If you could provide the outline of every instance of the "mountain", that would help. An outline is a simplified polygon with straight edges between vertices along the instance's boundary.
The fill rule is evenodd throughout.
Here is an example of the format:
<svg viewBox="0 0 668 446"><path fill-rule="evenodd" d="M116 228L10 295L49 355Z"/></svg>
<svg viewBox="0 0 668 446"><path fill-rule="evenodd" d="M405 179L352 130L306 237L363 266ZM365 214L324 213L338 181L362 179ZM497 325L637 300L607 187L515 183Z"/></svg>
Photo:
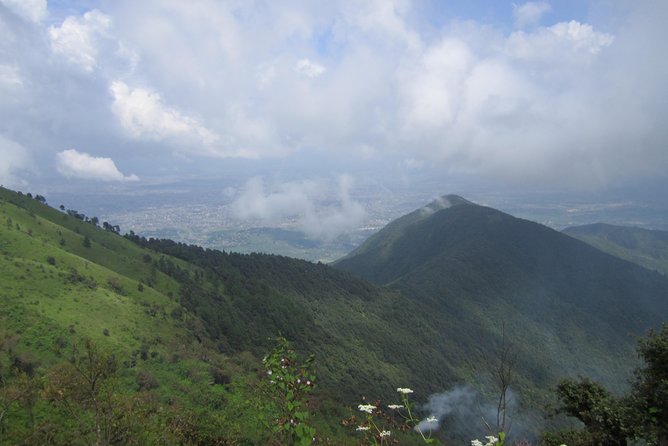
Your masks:
<svg viewBox="0 0 668 446"><path fill-rule="evenodd" d="M82 346L88 338L119 364L109 400L115 403L111 426L121 426L142 444L266 444L271 431L260 421L274 414L257 388L266 376L260 359L274 347L273 337L286 336L301 355L314 354L318 386L312 409L319 434L334 444L356 444L355 433L339 424L364 397L395 402L397 387L411 386L417 401L466 383L479 391L482 399L495 398L493 371L501 349L509 346L518 359L513 387L524 407L540 408L551 398L549 389L563 376L585 375L622 386L633 368L633 342L626 333L638 334L666 319L666 278L608 255L555 231L469 202L460 197L447 196L388 225L334 267L273 255L228 253L161 239L147 239L131 233L121 236L117 227L71 210L50 208L43 199L0 188L0 433L0 444L33 443L94 444L92 406L84 400L77 405L76 418L57 402L73 390L60 388L76 354L75 345ZM477 412L467 423L482 430ZM412 444L398 434L401 444Z"/></svg>
<svg viewBox="0 0 668 446"><path fill-rule="evenodd" d="M610 254L643 266L648 269L660 272L668 276L668 232L664 231L612 225L601 223L588 225L570 227L563 230L565 234L574 237Z"/></svg>
<svg viewBox="0 0 668 446"><path fill-rule="evenodd" d="M558 376L583 374L622 386L634 365L625 360L632 355L633 341L630 335L639 335L668 319L668 281L662 275L602 252L580 241L539 224L514 217L494 209L473 204L457 196L446 196L391 223L350 254L334 264L337 269L352 272L377 284L400 292L412 301L430 307L429 313L422 315L424 323L434 328L442 339L451 340L451 354L464 355L497 345L502 323L510 341L523 362L520 372L527 381L543 385L553 381ZM460 357L459 364L468 362Z"/></svg>
<svg viewBox="0 0 668 446"><path fill-rule="evenodd" d="M319 432L337 444L355 444L354 431L340 428L340 422L364 395L392 398L396 387L410 385L424 397L461 379L453 366L432 341L415 329L419 320L400 311L409 304L405 296L321 264L277 256L232 254L163 240L140 238L131 232L122 237L115 226L72 210L57 210L46 205L45 199L0 188L0 420L1 444L17 444L30 437L33 443L72 444L94 444L91 406L84 401L77 406L77 418L51 398L24 399L23 395L47 395L46 390L63 382L63 371L74 374L70 362L90 339L103 354L117 359L113 399L119 412L110 409L107 415L116 417L114 426L131 429L138 442L174 444L265 444L272 431L262 424L262 414L271 409L256 388L263 376L261 358L273 348L275 336L286 336L302 355L315 354L318 383L314 423L318 423ZM58 389L57 395L75 395L69 389Z"/></svg>

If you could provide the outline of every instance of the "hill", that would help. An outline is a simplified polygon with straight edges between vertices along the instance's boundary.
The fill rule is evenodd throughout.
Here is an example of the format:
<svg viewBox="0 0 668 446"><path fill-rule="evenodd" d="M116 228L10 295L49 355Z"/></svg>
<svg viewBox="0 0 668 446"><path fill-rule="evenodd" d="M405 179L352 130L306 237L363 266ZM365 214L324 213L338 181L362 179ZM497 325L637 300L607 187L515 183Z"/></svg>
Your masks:
<svg viewBox="0 0 668 446"><path fill-rule="evenodd" d="M502 320L513 347L524 360L520 372L528 382L546 386L560 376L585 375L600 379L621 388L634 365L618 359L632 357L633 341L630 335L638 335L668 319L668 283L663 276L602 252L586 244L539 224L516 218L494 209L476 205L458 197L447 196L391 223L350 254L334 264L336 268L354 273L375 283L400 292L415 302L429 306L430 312L421 316L449 346L446 354L468 355L497 344ZM471 364L461 356L458 364Z"/></svg>
<svg viewBox="0 0 668 446"><path fill-rule="evenodd" d="M336 266L350 271L280 256L228 253L170 241L120 234L117 227L71 210L50 208L42 199L0 188L0 407L1 444L13 444L28 437L56 444L94 443L90 420L96 419L89 400L77 403L83 422L56 403L74 389L56 386L55 399L19 397L7 400L7 395L47 395L75 362L86 339L91 339L111 364L117 360L109 418L145 443L218 444L264 444L272 431L260 419L272 419L274 409L258 390L266 380L260 359L272 349L276 335L286 336L302 355L314 353L319 386L311 406L320 435L334 444L354 444L357 438L339 422L362 398L396 398L395 387L410 386L423 402L427 396L466 382L488 399L494 392L493 366L502 347L503 330L519 361L514 386L524 405L538 408L551 397L548 389L562 376L586 375L621 385L630 372L633 343L625 333L639 333L666 316L665 277L603 254L572 238L453 196L446 197L391 224ZM17 392L27 381L38 393ZM356 275L366 275L376 285Z"/></svg>
<svg viewBox="0 0 668 446"><path fill-rule="evenodd" d="M563 233L576 238L610 254L640 265L648 269L657 271L668 276L668 232L662 231L597 223L595 224L571 227L564 229Z"/></svg>
<svg viewBox="0 0 668 446"><path fill-rule="evenodd" d="M13 444L38 433L40 441L61 444L93 443L91 405L78 408L89 419L78 428L62 407L49 400L36 399L36 406L24 410L22 395L23 375L36 388L60 380L59 370L71 370L69 360L91 339L98 350L118 360L114 398L129 406L139 399L151 416L127 410L144 436L137 435L137 441L194 444L263 444L272 431L260 422L268 408L257 388L262 377L260 359L273 347L276 335L286 336L302 354L315 353L318 379L317 406L313 407L321 436L335 439L334 444L355 443L354 433L340 427L340 421L363 395L394 396L393 388L408 383L424 395L456 381L456 375L448 361L412 330L417 321L396 311L408 303L400 293L383 289L328 266L276 256L231 254L163 240L145 239L131 233L121 237L117 227L71 210L56 210L44 204L45 199L0 188L0 279L3 283L0 299L0 444Z"/></svg>

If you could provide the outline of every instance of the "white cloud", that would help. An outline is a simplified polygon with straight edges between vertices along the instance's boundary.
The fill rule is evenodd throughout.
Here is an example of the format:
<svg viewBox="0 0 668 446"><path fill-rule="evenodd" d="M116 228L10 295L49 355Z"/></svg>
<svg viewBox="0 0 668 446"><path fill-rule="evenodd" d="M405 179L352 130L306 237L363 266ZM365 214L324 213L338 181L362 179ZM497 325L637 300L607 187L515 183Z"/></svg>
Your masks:
<svg viewBox="0 0 668 446"><path fill-rule="evenodd" d="M326 71L324 66L318 64L311 61L307 59L301 59L296 63L295 69L297 72L310 78L314 78L320 76Z"/></svg>
<svg viewBox="0 0 668 446"><path fill-rule="evenodd" d="M30 167L30 158L26 149L19 143L0 134L0 161L0 185L9 186L14 186L22 183L22 180L16 176L17 172L24 170Z"/></svg>
<svg viewBox="0 0 668 446"><path fill-rule="evenodd" d="M34 22L41 22L47 15L47 0L0 0L1 3L3 4L15 13L27 20Z"/></svg>
<svg viewBox="0 0 668 446"><path fill-rule="evenodd" d="M577 9L580 15L559 23L547 22L547 3L538 1L514 7L519 29L471 19L465 22L452 20L442 2L425 3L407 0L376 0L363 3L340 0L317 4L305 1L264 3L260 9L255 2L120 0L100 4L100 11L78 12L58 23L55 2L51 20L27 21L0 7L0 131L29 147L36 161L49 168L57 147L87 147L94 154L112 145L114 161L131 155L135 159L170 153L201 163L203 157L275 158L298 153L323 151L352 159L415 159L456 171L518 181L585 183L627 176L663 175L668 171L667 136L660 118L668 113L668 69L658 49L668 33L661 19L668 14L668 3L659 1L619 2L597 14L595 1ZM570 11L553 1L554 16L565 17ZM58 10L75 11L79 8L59 3ZM436 8L440 14L425 16Z"/></svg>
<svg viewBox="0 0 668 446"><path fill-rule="evenodd" d="M542 1L537 2L529 2L519 5L513 3L513 15L515 19L515 23L516 27L521 28L528 26L537 25L543 17L546 14L552 10L552 8L548 2Z"/></svg>
<svg viewBox="0 0 668 446"><path fill-rule="evenodd" d="M290 182L278 184L269 191L265 191L264 181L258 177L249 180L232 206L233 216L243 220L257 220L266 224L274 224L287 219L295 221L299 229L314 239L331 240L358 227L364 220L366 213L361 204L350 198L350 190L353 184L352 177L344 175L339 178L335 196L329 196L330 189L323 181Z"/></svg>
<svg viewBox="0 0 668 446"><path fill-rule="evenodd" d="M86 12L82 17L68 16L60 26L50 26L49 35L53 52L62 57L72 64L80 66L85 72L92 72L97 66L98 47L97 40L107 35L112 23L111 17L96 10Z"/></svg>
<svg viewBox="0 0 668 446"><path fill-rule="evenodd" d="M23 81L21 77L19 69L16 65L12 65L0 64L0 88L15 88L23 86Z"/></svg>
<svg viewBox="0 0 668 446"><path fill-rule="evenodd" d="M207 147L216 142L218 136L206 128L195 119L184 115L174 108L164 105L159 94L142 88L130 89L123 81L114 81L111 85L110 90L113 96L112 110L125 131L134 138L160 141L174 138L200 144Z"/></svg>
<svg viewBox="0 0 668 446"><path fill-rule="evenodd" d="M60 151L57 155L57 170L64 176L68 178L74 178L90 180L109 181L136 181L140 179L134 174L127 176L120 172L111 158L103 157L95 157L89 154L72 149Z"/></svg>

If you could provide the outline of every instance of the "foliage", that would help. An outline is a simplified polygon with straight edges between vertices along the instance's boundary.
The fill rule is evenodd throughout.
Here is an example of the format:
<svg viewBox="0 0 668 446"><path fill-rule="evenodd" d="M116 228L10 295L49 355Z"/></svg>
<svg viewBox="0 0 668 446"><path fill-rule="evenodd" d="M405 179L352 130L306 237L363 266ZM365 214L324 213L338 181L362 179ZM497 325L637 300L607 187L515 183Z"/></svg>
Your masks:
<svg viewBox="0 0 668 446"><path fill-rule="evenodd" d="M650 331L647 337L638 341L637 353L644 361L645 365L637 370L635 383L629 394L622 398L616 398L599 383L586 378L562 380L557 387L557 395L561 404L557 411L579 419L584 425L586 430L580 434L573 432L554 433L545 439L546 444L562 441L569 437L569 444L594 445L626 445L628 437L643 439L650 444L664 444L668 439L668 346L668 325L664 324L660 332Z"/></svg>
<svg viewBox="0 0 668 446"><path fill-rule="evenodd" d="M618 445L626 445L626 439L631 433L630 428L626 423L628 416L622 402L611 395L602 385L587 378L581 378L580 380L566 379L561 381L557 387L557 394L561 404L559 411L576 418L583 422L593 444Z"/></svg>
<svg viewBox="0 0 668 446"><path fill-rule="evenodd" d="M309 425L309 404L308 397L313 390L316 378L313 369L313 355L301 362L285 338L280 337L276 339L277 346L262 360L267 375L263 381L263 392L272 403L277 413L271 424L271 428L281 438L281 444L306 446L315 441L315 429Z"/></svg>
<svg viewBox="0 0 668 446"><path fill-rule="evenodd" d="M639 413L640 422L645 433L662 445L668 443L668 324L663 324L661 331L651 331L647 337L639 340L638 353L644 362L644 366L638 369L636 373L636 379L633 389L633 400L636 408Z"/></svg>
<svg viewBox="0 0 668 446"><path fill-rule="evenodd" d="M438 444L437 440L431 437L432 430L437 426L438 420L432 415L421 421L415 417L415 411L409 397L414 391L409 388L396 388L400 396L401 404L390 404L386 406L387 410L382 407L380 401L376 401L372 404L366 403L358 404L358 410L364 414L361 420L354 415L343 421L344 425L354 428L356 432L362 435L364 444L383 445L398 444L397 433L416 432L423 444Z"/></svg>

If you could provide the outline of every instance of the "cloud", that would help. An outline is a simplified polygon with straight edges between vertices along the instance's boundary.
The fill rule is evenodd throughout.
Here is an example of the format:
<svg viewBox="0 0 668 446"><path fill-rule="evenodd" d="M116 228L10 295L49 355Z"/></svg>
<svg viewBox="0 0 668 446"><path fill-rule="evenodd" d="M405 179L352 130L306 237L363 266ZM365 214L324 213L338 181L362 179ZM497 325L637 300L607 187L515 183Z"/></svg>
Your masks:
<svg viewBox="0 0 668 446"><path fill-rule="evenodd" d="M113 81L110 88L113 98L112 110L127 133L134 138L161 141L175 138L207 147L216 142L218 136L206 128L195 119L184 115L174 108L164 105L159 94L142 88L130 89L123 81Z"/></svg>
<svg viewBox="0 0 668 446"><path fill-rule="evenodd" d="M529 2L519 5L513 3L513 15L515 19L515 26L518 28L523 28L528 26L537 25L543 17L546 14L552 10L552 8L548 2L542 1L538 2Z"/></svg>
<svg viewBox="0 0 668 446"><path fill-rule="evenodd" d="M302 59L297 62L295 68L297 72L310 78L314 78L320 76L326 71L324 66L314 63L307 59Z"/></svg>
<svg viewBox="0 0 668 446"><path fill-rule="evenodd" d="M311 2L269 3L260 8L254 2L165 2L156 0L104 2L90 12L55 1L37 22L23 19L13 12L18 5L42 5L4 0L0 13L0 130L30 149L35 161L48 170L58 147L87 147L93 154L114 146L113 160L140 159L146 167L159 154L166 168L183 157L205 164L207 157L238 157L272 159L308 153L334 153L352 163L367 159L423 160L425 165L494 181L588 187L667 174L668 152L664 149L668 131L659 118L668 114L668 69L656 46L668 38L668 31L660 19L668 14L668 3L659 1L612 2L614 7L598 10L595 1L573 11L555 2L550 16L545 1L516 4L513 23L490 23L472 16L462 21L440 2L427 3L403 0L365 2L363 6L344 0L315 5Z"/></svg>
<svg viewBox="0 0 668 446"><path fill-rule="evenodd" d="M86 12L82 17L68 16L59 27L54 25L49 28L49 35L53 52L62 57L72 64L80 66L85 72L92 72L97 64L98 48L97 39L107 36L112 24L112 20L110 16L104 14L97 10Z"/></svg>
<svg viewBox="0 0 668 446"><path fill-rule="evenodd" d="M34 22L41 22L47 15L47 0L0 0L1 3L18 15L27 20Z"/></svg>
<svg viewBox="0 0 668 446"><path fill-rule="evenodd" d="M57 170L64 176L68 178L74 178L90 180L109 181L136 181L140 179L134 174L127 176L120 172L111 158L99 157L94 157L89 154L72 149L60 151L57 155Z"/></svg>
<svg viewBox="0 0 668 446"><path fill-rule="evenodd" d="M14 186L23 183L22 179L16 176L16 172L24 170L30 167L30 158L26 149L20 144L0 134L0 158L2 161L0 164L0 184L7 186Z"/></svg>
<svg viewBox="0 0 668 446"><path fill-rule="evenodd" d="M330 196L330 188L321 181L288 182L275 185L272 190L266 192L263 180L257 176L247 182L241 193L233 203L232 212L236 218L244 220L257 220L266 224L276 224L287 219L295 221L298 228L311 238L330 241L343 234L357 228L364 220L366 213L361 204L350 197L350 190L353 185L352 177L345 175L339 177L336 195Z"/></svg>
<svg viewBox="0 0 668 446"><path fill-rule="evenodd" d="M12 65L0 64L0 88L15 89L15 88L23 86L23 81L20 74L18 67L16 65Z"/></svg>

